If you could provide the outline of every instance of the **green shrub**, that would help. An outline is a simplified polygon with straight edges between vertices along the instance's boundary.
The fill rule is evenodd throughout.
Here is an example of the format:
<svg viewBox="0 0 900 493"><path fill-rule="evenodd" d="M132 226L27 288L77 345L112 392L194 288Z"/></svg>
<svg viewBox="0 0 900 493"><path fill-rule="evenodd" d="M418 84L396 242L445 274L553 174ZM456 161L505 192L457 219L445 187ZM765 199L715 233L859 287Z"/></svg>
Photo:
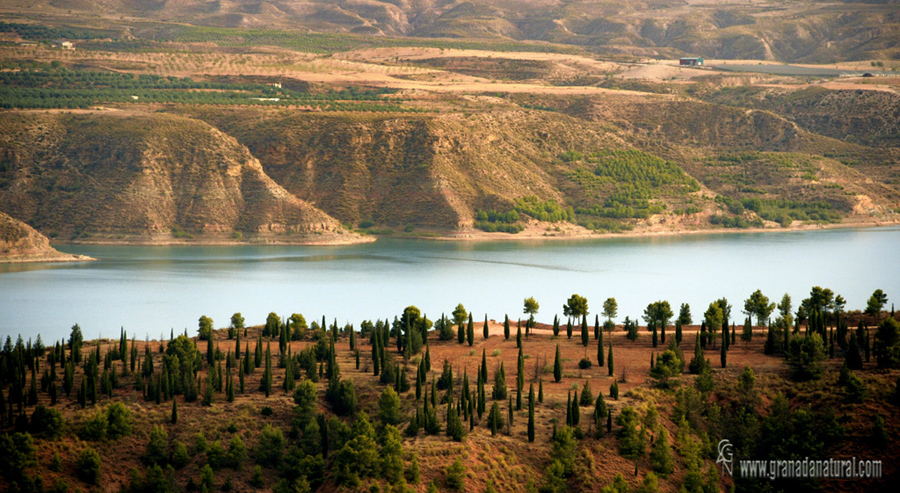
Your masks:
<svg viewBox="0 0 900 493"><path fill-rule="evenodd" d="M101 475L102 461L99 454L93 449L89 447L81 451L76 462L76 474L79 479L89 484L98 485L100 480Z"/></svg>

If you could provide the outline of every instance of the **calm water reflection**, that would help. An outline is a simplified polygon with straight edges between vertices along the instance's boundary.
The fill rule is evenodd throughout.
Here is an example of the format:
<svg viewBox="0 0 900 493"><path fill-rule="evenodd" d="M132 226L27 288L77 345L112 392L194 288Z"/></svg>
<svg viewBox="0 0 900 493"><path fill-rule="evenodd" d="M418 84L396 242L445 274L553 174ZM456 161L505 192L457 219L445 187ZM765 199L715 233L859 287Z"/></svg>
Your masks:
<svg viewBox="0 0 900 493"><path fill-rule="evenodd" d="M892 298L900 294L900 228L878 229L615 239L572 242L476 243L388 240L362 245L335 247L151 247L63 246L60 250L93 256L102 261L76 264L0 265L0 336L19 333L27 337L42 333L45 342L66 336L72 323L80 323L87 337L117 336L121 326L138 337L157 338L171 329L195 331L199 315L210 315L219 327L225 327L231 314L239 310L251 324L262 324L270 310L285 316L300 312L309 319L325 317L355 324L366 318L392 317L413 303L434 319L461 302L481 319L486 312L490 318L520 315L524 297L533 296L542 304L538 319L549 322L572 292L587 296L593 314L609 295L618 298L620 318L638 316L648 302L666 298L676 307L683 302L690 303L696 320L711 300L725 295L734 306L733 315L738 315L744 298L760 287L773 301L787 291L798 303L814 284L829 287L846 298L850 309L862 308L874 289L883 288Z"/></svg>

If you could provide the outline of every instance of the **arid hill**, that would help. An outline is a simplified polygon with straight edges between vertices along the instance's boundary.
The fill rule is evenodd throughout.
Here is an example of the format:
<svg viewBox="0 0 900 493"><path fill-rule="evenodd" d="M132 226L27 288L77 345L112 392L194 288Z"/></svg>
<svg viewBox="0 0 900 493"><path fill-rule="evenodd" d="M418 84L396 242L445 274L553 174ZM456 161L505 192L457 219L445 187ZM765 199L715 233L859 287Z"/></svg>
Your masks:
<svg viewBox="0 0 900 493"><path fill-rule="evenodd" d="M49 239L32 228L0 211L0 263L9 262L58 261L91 260L85 256L64 254L51 247Z"/></svg>
<svg viewBox="0 0 900 493"><path fill-rule="evenodd" d="M101 112L75 115L27 113L3 114L2 172L4 184L0 208L44 231L68 238L126 240L134 237L143 241L186 239L196 234L214 240L256 239L262 241L353 241L357 236L344 230L335 219L284 190L264 173L258 161L234 139L199 121L171 115Z"/></svg>

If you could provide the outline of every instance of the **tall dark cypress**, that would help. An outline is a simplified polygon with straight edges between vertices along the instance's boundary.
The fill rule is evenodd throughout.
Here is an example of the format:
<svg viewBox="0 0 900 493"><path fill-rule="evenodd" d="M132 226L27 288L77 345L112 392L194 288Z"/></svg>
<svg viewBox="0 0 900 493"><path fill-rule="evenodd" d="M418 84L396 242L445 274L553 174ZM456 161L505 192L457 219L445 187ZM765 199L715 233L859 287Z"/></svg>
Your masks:
<svg viewBox="0 0 900 493"><path fill-rule="evenodd" d="M602 329L599 334L598 341L598 349L597 354L598 364L601 368L605 363L604 352L604 337Z"/></svg>
<svg viewBox="0 0 900 493"><path fill-rule="evenodd" d="M485 316L483 328L483 335L484 339L488 339L489 338L489 334L488 319L486 313Z"/></svg>
<svg viewBox="0 0 900 493"><path fill-rule="evenodd" d="M207 339L207 349L206 356L207 364L212 365L214 361L214 354L215 356L214 347L214 339L213 335L209 335L211 336Z"/></svg>
<svg viewBox="0 0 900 493"><path fill-rule="evenodd" d="M554 378L556 382L560 381L562 377L562 369L561 364L559 344L557 344L554 365Z"/></svg>
<svg viewBox="0 0 900 493"><path fill-rule="evenodd" d="M571 339L573 332L573 325L570 316L567 321L566 331L568 340L569 339Z"/></svg>
<svg viewBox="0 0 900 493"><path fill-rule="evenodd" d="M522 348L522 342L521 323L521 319L518 324L517 331L516 340L517 348Z"/></svg>
<svg viewBox="0 0 900 493"><path fill-rule="evenodd" d="M509 320L508 315L505 315L504 324L504 339L507 340L510 338L510 324Z"/></svg>
<svg viewBox="0 0 900 493"><path fill-rule="evenodd" d="M532 398L530 403L529 401L528 412L528 419L527 432L528 442L532 443L535 439L535 422L534 403ZM531 391L533 395L533 385Z"/></svg>
<svg viewBox="0 0 900 493"><path fill-rule="evenodd" d="M582 346L587 347L589 340L588 324L587 323L586 315L582 315L582 319L581 334Z"/></svg>
<svg viewBox="0 0 900 493"><path fill-rule="evenodd" d="M469 346L472 346L474 343L474 324L472 314L470 311L469 315L468 324L467 322L466 338Z"/></svg>

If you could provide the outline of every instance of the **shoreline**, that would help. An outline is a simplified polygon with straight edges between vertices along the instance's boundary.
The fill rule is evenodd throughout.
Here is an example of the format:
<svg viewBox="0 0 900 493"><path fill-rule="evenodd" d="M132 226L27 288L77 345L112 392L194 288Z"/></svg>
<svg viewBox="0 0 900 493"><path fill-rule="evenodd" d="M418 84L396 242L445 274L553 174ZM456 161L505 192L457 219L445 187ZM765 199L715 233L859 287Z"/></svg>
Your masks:
<svg viewBox="0 0 900 493"><path fill-rule="evenodd" d="M0 257L0 264L13 264L36 263L70 262L84 262L97 261L98 259L89 256L77 254L69 254L61 252L56 253L40 254L23 254L6 257Z"/></svg>
<svg viewBox="0 0 900 493"><path fill-rule="evenodd" d="M547 223L533 222L521 232L516 234L494 232L490 233L479 230L424 230L420 233L377 235L360 234L350 238L333 238L314 240L306 239L302 240L244 241L228 239L190 239L186 240L172 239L110 239L55 241L54 245L157 246L346 246L376 242L380 239L420 240L446 242L485 242L576 241L627 238L674 237L707 234L711 235L753 233L783 233L839 229L867 229L900 226L900 218L892 220L853 220L830 224L801 224L787 228L771 227L738 229L734 228L717 228L699 229L646 227L618 233L597 233L569 224L560 227L561 231L546 231ZM0 260L0 263L71 261L97 260L86 256L63 254L63 257L79 257L70 259L44 258L13 260Z"/></svg>

